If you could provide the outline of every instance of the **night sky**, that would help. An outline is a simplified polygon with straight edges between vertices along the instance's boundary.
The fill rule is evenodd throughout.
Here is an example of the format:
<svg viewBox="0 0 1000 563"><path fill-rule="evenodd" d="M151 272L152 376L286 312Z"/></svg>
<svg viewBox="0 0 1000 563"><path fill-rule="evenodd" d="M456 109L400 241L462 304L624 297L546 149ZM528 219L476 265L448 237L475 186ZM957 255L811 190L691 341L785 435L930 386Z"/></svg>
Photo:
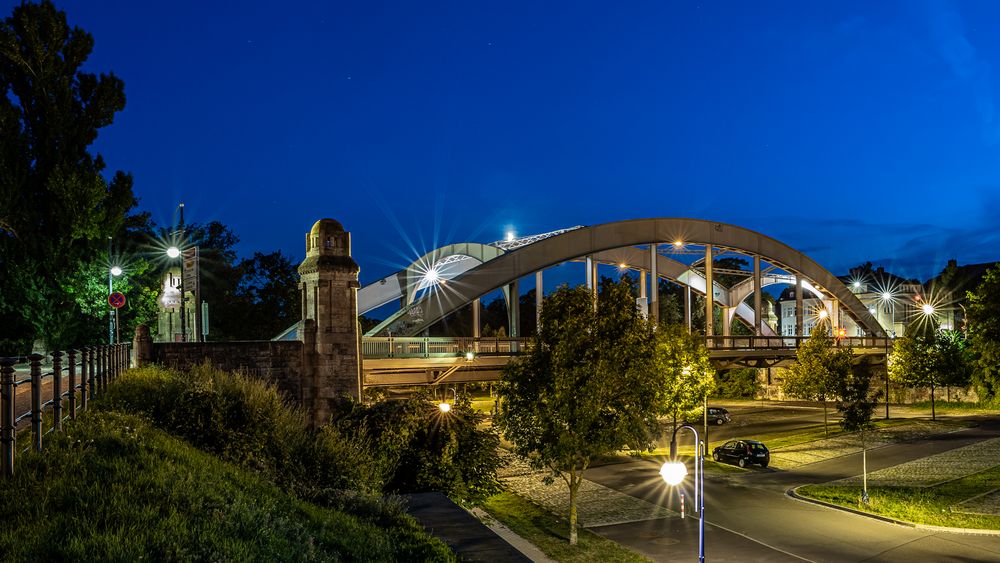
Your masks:
<svg viewBox="0 0 1000 563"><path fill-rule="evenodd" d="M171 224L176 203L184 201L188 222L223 221L241 237L241 254L280 249L299 261L304 253L304 233L320 217L337 218L351 232L363 282L374 281L441 243L500 240L509 227L521 235L641 217L691 217L732 223L765 233L805 252L838 275L866 259L921 280L935 275L951 257L963 263L1000 260L1000 120L999 116L1000 2L687 2L259 2L150 2L94 0L57 3L73 23L89 31L97 42L87 70L113 72L124 80L128 105L95 144L110 168L133 172L140 204L159 224ZM6 16L15 3L2 0Z"/></svg>

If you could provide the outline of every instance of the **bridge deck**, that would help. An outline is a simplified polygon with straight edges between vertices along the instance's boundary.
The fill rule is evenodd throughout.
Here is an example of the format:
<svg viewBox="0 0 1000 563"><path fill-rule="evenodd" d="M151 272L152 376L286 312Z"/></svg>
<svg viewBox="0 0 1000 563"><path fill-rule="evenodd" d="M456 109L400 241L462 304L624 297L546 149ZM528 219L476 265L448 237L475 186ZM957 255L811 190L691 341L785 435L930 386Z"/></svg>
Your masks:
<svg viewBox="0 0 1000 563"><path fill-rule="evenodd" d="M503 368L512 358L533 346L533 338L478 338L404 337L363 337L362 344L364 383L366 387L434 385L443 383L497 381ZM713 363L719 369L738 367L771 367L787 365L795 359L798 347L807 337L706 336L706 345ZM858 359L881 364L891 346L891 340L884 338L862 337L848 337L834 340L835 347L850 347Z"/></svg>

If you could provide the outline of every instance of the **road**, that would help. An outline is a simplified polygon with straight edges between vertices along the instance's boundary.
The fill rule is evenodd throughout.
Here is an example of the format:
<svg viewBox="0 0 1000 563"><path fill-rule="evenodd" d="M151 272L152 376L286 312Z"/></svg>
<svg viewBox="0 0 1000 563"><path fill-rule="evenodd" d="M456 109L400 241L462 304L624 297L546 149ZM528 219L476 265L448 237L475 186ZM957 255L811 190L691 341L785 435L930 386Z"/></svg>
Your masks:
<svg viewBox="0 0 1000 563"><path fill-rule="evenodd" d="M916 529L889 523L792 499L784 493L790 488L802 484L823 482L858 474L861 466L860 453L805 466L791 471L762 470L749 473L710 476L706 482L706 559L752 561L895 561L911 563L930 561L1000 561L1000 536L974 535ZM689 517L683 520L675 518L594 528L595 532L615 540L657 561L689 561L697 556L697 519ZM982 418L978 427L933 437L914 443L895 444L868 452L869 470L877 470L1000 435L1000 421ZM652 503L670 506L669 494L658 474L658 464L647 460L589 469L585 478Z"/></svg>

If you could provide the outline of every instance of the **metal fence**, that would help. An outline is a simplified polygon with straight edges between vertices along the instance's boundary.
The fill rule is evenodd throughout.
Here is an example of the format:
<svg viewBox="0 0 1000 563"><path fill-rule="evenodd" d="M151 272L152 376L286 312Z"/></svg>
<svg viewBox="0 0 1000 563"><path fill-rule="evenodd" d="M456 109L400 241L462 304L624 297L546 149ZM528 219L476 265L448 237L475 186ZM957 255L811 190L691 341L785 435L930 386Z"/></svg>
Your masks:
<svg viewBox="0 0 1000 563"><path fill-rule="evenodd" d="M30 424L31 444L21 450L41 450L43 435L60 430L64 421L75 418L78 412L86 409L89 400L104 394L108 384L129 367L131 355L131 343L50 352L46 355L38 354L15 357L0 357L0 467L3 477L12 477L19 429L25 423ZM18 389L30 385L30 408L18 410ZM43 430L43 413L46 409L52 411L51 426ZM22 399L29 399L29 393L22 393Z"/></svg>

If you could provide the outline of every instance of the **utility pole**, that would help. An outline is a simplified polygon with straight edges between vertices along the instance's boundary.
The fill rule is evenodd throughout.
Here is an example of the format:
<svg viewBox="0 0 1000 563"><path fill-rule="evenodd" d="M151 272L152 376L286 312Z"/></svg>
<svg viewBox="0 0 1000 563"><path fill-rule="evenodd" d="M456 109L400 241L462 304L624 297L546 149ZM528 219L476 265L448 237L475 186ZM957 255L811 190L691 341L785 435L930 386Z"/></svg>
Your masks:
<svg viewBox="0 0 1000 563"><path fill-rule="evenodd" d="M180 241L179 246L182 248L180 256L181 260L181 279L180 283L181 301L180 329L181 331L181 341L186 342L186 300L184 281L184 265L183 242L185 238L184 225L184 203L179 203L179 221Z"/></svg>

